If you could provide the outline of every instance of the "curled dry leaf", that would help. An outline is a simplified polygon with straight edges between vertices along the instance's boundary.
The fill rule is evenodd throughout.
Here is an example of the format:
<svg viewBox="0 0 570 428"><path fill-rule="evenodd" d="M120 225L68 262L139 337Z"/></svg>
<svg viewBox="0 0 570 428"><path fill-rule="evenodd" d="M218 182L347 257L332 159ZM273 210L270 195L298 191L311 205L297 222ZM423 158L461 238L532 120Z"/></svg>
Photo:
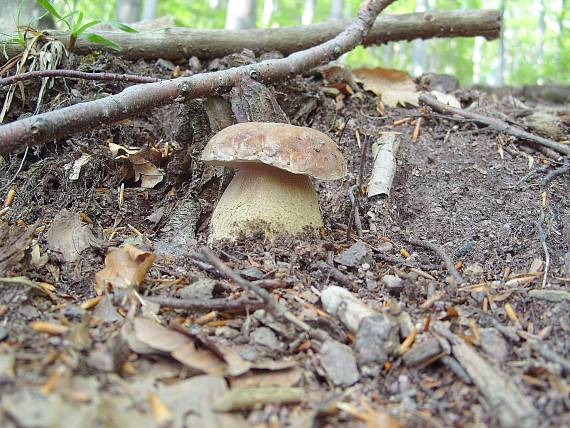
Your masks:
<svg viewBox="0 0 570 428"><path fill-rule="evenodd" d="M164 172L153 163L157 161L155 154L152 149L129 148L113 143L109 143L109 149L115 160L125 160L129 162L132 167L132 176L135 182L140 180L142 188L152 188L162 181L164 177Z"/></svg>
<svg viewBox="0 0 570 428"><path fill-rule="evenodd" d="M416 89L416 85L410 76L405 72L397 70L380 68L358 68L353 70L353 74L357 82L362 83L365 90L368 90L380 97L385 106L391 107L395 107L399 105L404 106L408 104L415 106L419 105L418 99L419 95Z"/></svg>
<svg viewBox="0 0 570 428"><path fill-rule="evenodd" d="M127 244L123 247L119 248L110 248L105 259L105 268L96 274L96 290L98 294L102 294L103 290L109 285L120 288L136 287L142 283L156 257L154 253L143 251L131 245Z"/></svg>
<svg viewBox="0 0 570 428"><path fill-rule="evenodd" d="M432 90L430 93L440 102L456 108L461 109L461 105L460 103L454 95L444 93L437 90Z"/></svg>
<svg viewBox="0 0 570 428"><path fill-rule="evenodd" d="M83 222L78 213L71 212L63 209L55 217L47 234L48 248L53 251L60 253L65 261L72 262L78 259L83 251L88 248L99 245L98 239L93 234L90 225Z"/></svg>

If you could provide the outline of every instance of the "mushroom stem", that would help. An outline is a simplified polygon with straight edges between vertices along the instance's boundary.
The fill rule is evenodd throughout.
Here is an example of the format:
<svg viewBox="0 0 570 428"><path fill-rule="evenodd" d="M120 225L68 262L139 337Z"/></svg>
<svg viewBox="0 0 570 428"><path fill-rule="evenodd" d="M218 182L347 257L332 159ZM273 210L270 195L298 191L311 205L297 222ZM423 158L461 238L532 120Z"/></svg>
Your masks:
<svg viewBox="0 0 570 428"><path fill-rule="evenodd" d="M248 234L255 230L262 230L269 239L274 239L277 234L285 232L293 234L300 233L308 227L316 233L323 223L318 203L317 194L308 176L292 173L260 163L244 163L239 165L239 169L220 199L213 213L211 225L210 241L224 239L236 239L241 233Z"/></svg>

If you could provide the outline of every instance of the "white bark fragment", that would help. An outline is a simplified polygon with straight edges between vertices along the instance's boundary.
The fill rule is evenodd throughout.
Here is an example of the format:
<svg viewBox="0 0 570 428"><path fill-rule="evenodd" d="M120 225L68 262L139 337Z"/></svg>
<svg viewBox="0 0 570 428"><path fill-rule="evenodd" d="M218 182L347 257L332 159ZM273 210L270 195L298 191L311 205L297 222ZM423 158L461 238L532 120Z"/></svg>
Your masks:
<svg viewBox="0 0 570 428"><path fill-rule="evenodd" d="M382 135L372 146L372 152L374 161L371 176L368 185L368 198L379 196L389 196L393 180L396 170L396 157L399 147L399 135L391 133Z"/></svg>
<svg viewBox="0 0 570 428"><path fill-rule="evenodd" d="M321 292L321 300L325 311L339 318L344 325L351 331L356 333L363 319L370 316L377 315L377 313L366 305L346 289L336 286L331 286Z"/></svg>

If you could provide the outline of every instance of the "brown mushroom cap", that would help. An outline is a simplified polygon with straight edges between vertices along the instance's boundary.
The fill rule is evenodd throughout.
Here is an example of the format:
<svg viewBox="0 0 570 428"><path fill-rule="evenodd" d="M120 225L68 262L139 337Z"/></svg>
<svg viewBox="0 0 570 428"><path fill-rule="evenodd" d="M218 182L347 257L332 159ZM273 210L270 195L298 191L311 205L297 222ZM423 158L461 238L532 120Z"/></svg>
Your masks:
<svg viewBox="0 0 570 428"><path fill-rule="evenodd" d="M243 163L252 162L262 163L297 174L307 175L323 180L332 180L339 179L345 176L347 170L346 161L333 140L325 134L314 129L281 123L247 122L230 126L217 133L207 144L202 153L202 160L214 165L227 166L238 166Z"/></svg>

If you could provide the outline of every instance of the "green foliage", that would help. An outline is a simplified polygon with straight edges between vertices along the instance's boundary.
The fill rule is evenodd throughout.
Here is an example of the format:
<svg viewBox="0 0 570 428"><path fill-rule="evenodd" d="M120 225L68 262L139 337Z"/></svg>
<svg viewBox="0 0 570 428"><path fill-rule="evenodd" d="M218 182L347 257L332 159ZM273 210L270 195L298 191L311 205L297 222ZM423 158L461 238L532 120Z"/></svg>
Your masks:
<svg viewBox="0 0 570 428"><path fill-rule="evenodd" d="M63 23L69 33L69 42L67 47L70 52L74 50L75 44L78 38L82 38L89 41L120 51L121 47L116 43L102 36L95 33L87 33L86 30L102 22L100 19L94 19L84 23L85 16L83 11L73 9L67 0L65 0L65 5L68 11L65 15L56 9L51 0L36 0L56 21L56 23ZM125 24L113 21L106 21L104 22L122 31L131 32L137 31Z"/></svg>

